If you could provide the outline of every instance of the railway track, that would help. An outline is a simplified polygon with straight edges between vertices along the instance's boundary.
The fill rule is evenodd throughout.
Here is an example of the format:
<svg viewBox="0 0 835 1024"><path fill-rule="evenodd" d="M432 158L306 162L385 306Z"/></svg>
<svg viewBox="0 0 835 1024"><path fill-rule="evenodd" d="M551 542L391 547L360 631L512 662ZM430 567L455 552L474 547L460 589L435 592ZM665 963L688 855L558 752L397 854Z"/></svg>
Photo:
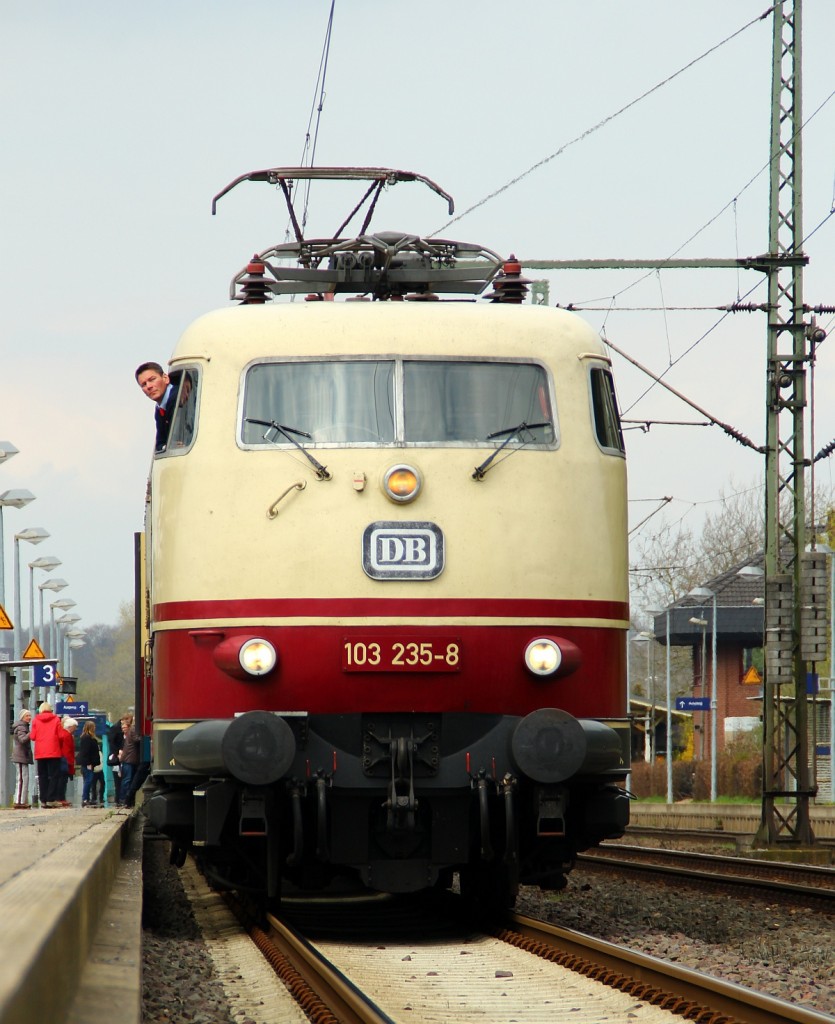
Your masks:
<svg viewBox="0 0 835 1024"><path fill-rule="evenodd" d="M502 924L479 926L462 914L458 900L410 901L373 898L289 905L280 917L269 916L264 926L250 926L250 935L315 1024L377 1024L409 1020L413 1024L446 1024L451 1018L459 1022L543 1021L621 1019L638 1024L658 1024L686 1019L715 1023L737 1021L749 1024L832 1024L833 1018L577 932L513 914Z"/></svg>
<svg viewBox="0 0 835 1024"><path fill-rule="evenodd" d="M670 850L619 844L607 847L603 846L579 856L577 861L586 867L668 876L690 883L700 883L745 888L769 895L783 895L835 906L835 868L720 855L701 852Z"/></svg>

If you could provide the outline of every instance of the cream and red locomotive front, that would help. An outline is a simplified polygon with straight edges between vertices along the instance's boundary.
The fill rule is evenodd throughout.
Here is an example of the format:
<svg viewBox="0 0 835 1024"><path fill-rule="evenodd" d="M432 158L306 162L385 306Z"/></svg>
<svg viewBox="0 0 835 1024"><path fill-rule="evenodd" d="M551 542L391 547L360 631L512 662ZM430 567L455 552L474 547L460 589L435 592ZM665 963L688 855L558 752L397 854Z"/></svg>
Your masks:
<svg viewBox="0 0 835 1024"><path fill-rule="evenodd" d="M398 893L451 885L457 873L462 891L491 902L511 903L519 883L561 887L578 851L623 833L628 817L629 730L625 704L625 637L628 624L625 456L609 359L596 333L575 314L526 302L520 265L478 245L360 228L358 236L305 240L293 212L293 187L303 178L365 180L372 208L384 186L420 180L451 201L433 182L412 173L379 168L273 168L236 179L272 182L284 191L298 237L259 253L233 280L235 304L203 316L186 329L169 362L178 397L167 443L153 458L146 522L146 668L152 691L152 775L145 807L153 825L172 839L175 861L191 849L217 884L279 898L282 889L321 890L350 879L371 890Z"/></svg>

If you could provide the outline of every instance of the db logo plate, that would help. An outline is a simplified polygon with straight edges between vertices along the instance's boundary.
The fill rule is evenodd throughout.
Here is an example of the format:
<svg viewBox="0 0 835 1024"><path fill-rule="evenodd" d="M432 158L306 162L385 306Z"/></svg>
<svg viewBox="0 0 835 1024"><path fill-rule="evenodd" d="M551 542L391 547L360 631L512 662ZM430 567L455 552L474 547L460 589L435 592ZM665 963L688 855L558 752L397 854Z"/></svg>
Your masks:
<svg viewBox="0 0 835 1024"><path fill-rule="evenodd" d="M362 566L366 574L373 579L416 580L435 579L444 569L444 537L439 527L431 522L382 521L371 524L364 529L362 544Z"/></svg>

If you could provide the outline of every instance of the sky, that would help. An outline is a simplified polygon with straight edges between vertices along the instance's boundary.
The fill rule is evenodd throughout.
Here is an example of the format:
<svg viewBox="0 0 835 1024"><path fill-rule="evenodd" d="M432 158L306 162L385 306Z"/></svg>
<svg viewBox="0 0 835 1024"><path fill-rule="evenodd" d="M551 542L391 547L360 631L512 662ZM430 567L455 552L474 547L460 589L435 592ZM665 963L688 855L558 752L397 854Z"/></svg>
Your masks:
<svg viewBox="0 0 835 1024"><path fill-rule="evenodd" d="M21 543L21 563L53 554L84 625L117 622L120 604L133 598L133 534L140 529L153 440L152 406L134 383L134 368L149 358L165 363L189 321L228 302L229 281L253 253L285 239L284 202L265 184L244 184L223 199L212 218L211 198L236 176L260 168L301 163L309 130L317 164L387 166L423 173L454 196L458 218L449 226L444 202L418 184L399 184L382 198L374 227L458 238L525 259L735 257L768 250L768 159L772 30L766 0L702 0L696 5L657 0L530 0L516 10L499 1L336 0L321 115L314 117L331 0L250 0L245 6L209 0L147 0L130 6L106 0L42 0L37 4L3 4L0 13L0 132L0 437L20 450L0 467L0 490L27 488L37 497L25 510L5 510L6 607L12 614L12 535L30 526L44 527L52 536L37 547ZM593 327L708 411L760 444L765 440L765 314L724 315L714 309L754 291L745 301L765 301L765 278L751 270L532 272L549 280L551 302L582 304ZM763 458L711 427L658 425L627 431L631 524L637 525L668 495L667 520L695 528L726 494L761 486ZM835 5L829 0L803 0L804 226L808 236L805 302L833 305L835 134L831 41L835 36ZM621 358L613 359L625 419L705 421ZM814 432L807 444L816 451L835 437L832 339L821 346L816 370ZM334 231L351 197L329 195L327 183L311 190L309 234ZM819 482L833 486L830 459L818 465ZM820 326L835 330L835 317L821 315Z"/></svg>

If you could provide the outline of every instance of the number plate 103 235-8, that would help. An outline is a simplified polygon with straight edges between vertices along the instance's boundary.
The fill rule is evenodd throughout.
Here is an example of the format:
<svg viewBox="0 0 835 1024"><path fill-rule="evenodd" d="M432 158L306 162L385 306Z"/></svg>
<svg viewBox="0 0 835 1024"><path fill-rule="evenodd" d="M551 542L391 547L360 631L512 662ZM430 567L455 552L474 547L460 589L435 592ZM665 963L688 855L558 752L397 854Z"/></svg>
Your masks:
<svg viewBox="0 0 835 1024"><path fill-rule="evenodd" d="M342 669L347 672L455 672L461 669L461 647L459 638L450 636L435 636L429 639L411 636L385 637L368 635L345 638L342 647Z"/></svg>

